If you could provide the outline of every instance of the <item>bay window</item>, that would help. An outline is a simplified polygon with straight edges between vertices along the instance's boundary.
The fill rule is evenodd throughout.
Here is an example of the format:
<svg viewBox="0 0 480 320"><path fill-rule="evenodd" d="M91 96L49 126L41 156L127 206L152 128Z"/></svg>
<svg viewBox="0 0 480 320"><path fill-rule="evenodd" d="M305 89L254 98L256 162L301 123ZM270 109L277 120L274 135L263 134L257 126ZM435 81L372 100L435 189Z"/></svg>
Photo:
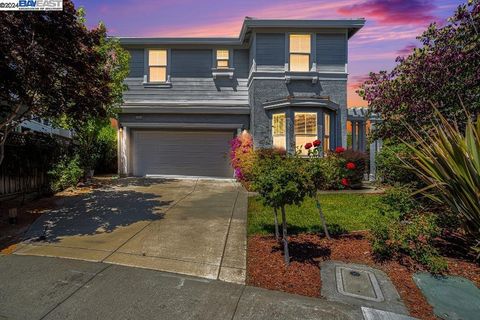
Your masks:
<svg viewBox="0 0 480 320"><path fill-rule="evenodd" d="M286 117L285 113L280 113L278 114L273 114L272 117L272 129L273 145L274 147L286 149Z"/></svg>
<svg viewBox="0 0 480 320"><path fill-rule="evenodd" d="M324 113L324 133L323 146L323 150L326 151L330 150L330 142L331 122L331 114L327 113Z"/></svg>
<svg viewBox="0 0 480 320"><path fill-rule="evenodd" d="M300 150L302 155L307 155L308 151L303 147L306 143L310 143L318 138L317 123L317 113L301 112L295 112L294 119L294 133L295 149Z"/></svg>

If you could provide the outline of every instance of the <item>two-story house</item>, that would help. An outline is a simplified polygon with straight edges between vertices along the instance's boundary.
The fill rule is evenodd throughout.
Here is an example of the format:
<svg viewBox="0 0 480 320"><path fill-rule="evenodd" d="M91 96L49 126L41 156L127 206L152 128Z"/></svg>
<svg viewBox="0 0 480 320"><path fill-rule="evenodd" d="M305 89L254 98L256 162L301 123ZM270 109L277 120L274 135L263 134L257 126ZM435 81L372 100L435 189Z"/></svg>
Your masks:
<svg viewBox="0 0 480 320"><path fill-rule="evenodd" d="M246 18L238 38L120 38L120 44L131 53L130 76L125 80L128 86L119 118L119 170L122 175L146 176L151 175L171 175L233 177L228 158L229 142L237 133L247 130L252 134L255 147L282 147L291 152L316 139L321 139L324 150L346 145L348 40L364 25L365 20L260 20Z"/></svg>

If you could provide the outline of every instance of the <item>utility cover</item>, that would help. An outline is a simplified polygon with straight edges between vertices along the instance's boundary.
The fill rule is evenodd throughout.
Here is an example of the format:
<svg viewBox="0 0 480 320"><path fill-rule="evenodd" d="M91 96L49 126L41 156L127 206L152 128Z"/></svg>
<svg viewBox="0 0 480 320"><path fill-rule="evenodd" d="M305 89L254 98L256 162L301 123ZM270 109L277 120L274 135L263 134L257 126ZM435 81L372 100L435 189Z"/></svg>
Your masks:
<svg viewBox="0 0 480 320"><path fill-rule="evenodd" d="M452 276L434 276L428 273L416 273L413 277L415 282L427 299L429 303L433 306L435 315L443 319L466 320L473 319L480 319L480 290L470 281L462 277Z"/></svg>
<svg viewBox="0 0 480 320"><path fill-rule="evenodd" d="M358 298L379 302L384 300L384 298L375 276L371 271L341 266L337 266L336 269L337 289L341 294Z"/></svg>

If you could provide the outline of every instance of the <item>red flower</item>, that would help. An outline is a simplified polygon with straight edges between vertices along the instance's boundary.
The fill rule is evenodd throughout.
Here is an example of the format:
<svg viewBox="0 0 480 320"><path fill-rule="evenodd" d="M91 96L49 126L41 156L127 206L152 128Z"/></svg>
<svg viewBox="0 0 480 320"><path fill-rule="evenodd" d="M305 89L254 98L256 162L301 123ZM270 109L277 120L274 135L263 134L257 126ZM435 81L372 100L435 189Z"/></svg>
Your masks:
<svg viewBox="0 0 480 320"><path fill-rule="evenodd" d="M349 180L346 178L342 178L341 183L342 185L347 187L348 185L349 187Z"/></svg>
<svg viewBox="0 0 480 320"><path fill-rule="evenodd" d="M311 148L312 148L313 144L312 146L312 143L306 143L305 145L305 149L307 149L307 150Z"/></svg>
<svg viewBox="0 0 480 320"><path fill-rule="evenodd" d="M351 170L357 169L356 168L356 167L355 163L351 162L348 162L346 165L346 169Z"/></svg>
<svg viewBox="0 0 480 320"><path fill-rule="evenodd" d="M313 142L313 146L316 147L320 146L321 142L321 141L317 139L318 140L314 140Z"/></svg>
<svg viewBox="0 0 480 320"><path fill-rule="evenodd" d="M335 152L335 153L340 154L338 153L343 153L345 150L345 148L340 146L338 147L336 147Z"/></svg>

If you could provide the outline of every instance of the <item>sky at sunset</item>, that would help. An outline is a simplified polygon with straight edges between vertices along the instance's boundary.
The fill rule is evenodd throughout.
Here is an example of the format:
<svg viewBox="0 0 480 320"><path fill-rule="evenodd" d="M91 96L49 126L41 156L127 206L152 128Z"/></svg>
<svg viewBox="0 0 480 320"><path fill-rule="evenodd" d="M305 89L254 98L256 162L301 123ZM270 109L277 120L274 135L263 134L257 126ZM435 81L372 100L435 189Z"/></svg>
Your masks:
<svg viewBox="0 0 480 320"><path fill-rule="evenodd" d="M124 0L73 0L77 7L82 6L86 9L88 25L93 26L102 21L106 24L111 36L179 37L238 36L244 17L248 16L261 19L338 19L363 18L367 20L365 27L349 41L349 83L348 106L363 106L367 104L355 93L358 83L372 71L391 70L397 56L407 54L417 43L416 38L433 20L442 23L454 12L456 7L465 1L459 0L341 0L217 0L158 0L154 1Z"/></svg>

